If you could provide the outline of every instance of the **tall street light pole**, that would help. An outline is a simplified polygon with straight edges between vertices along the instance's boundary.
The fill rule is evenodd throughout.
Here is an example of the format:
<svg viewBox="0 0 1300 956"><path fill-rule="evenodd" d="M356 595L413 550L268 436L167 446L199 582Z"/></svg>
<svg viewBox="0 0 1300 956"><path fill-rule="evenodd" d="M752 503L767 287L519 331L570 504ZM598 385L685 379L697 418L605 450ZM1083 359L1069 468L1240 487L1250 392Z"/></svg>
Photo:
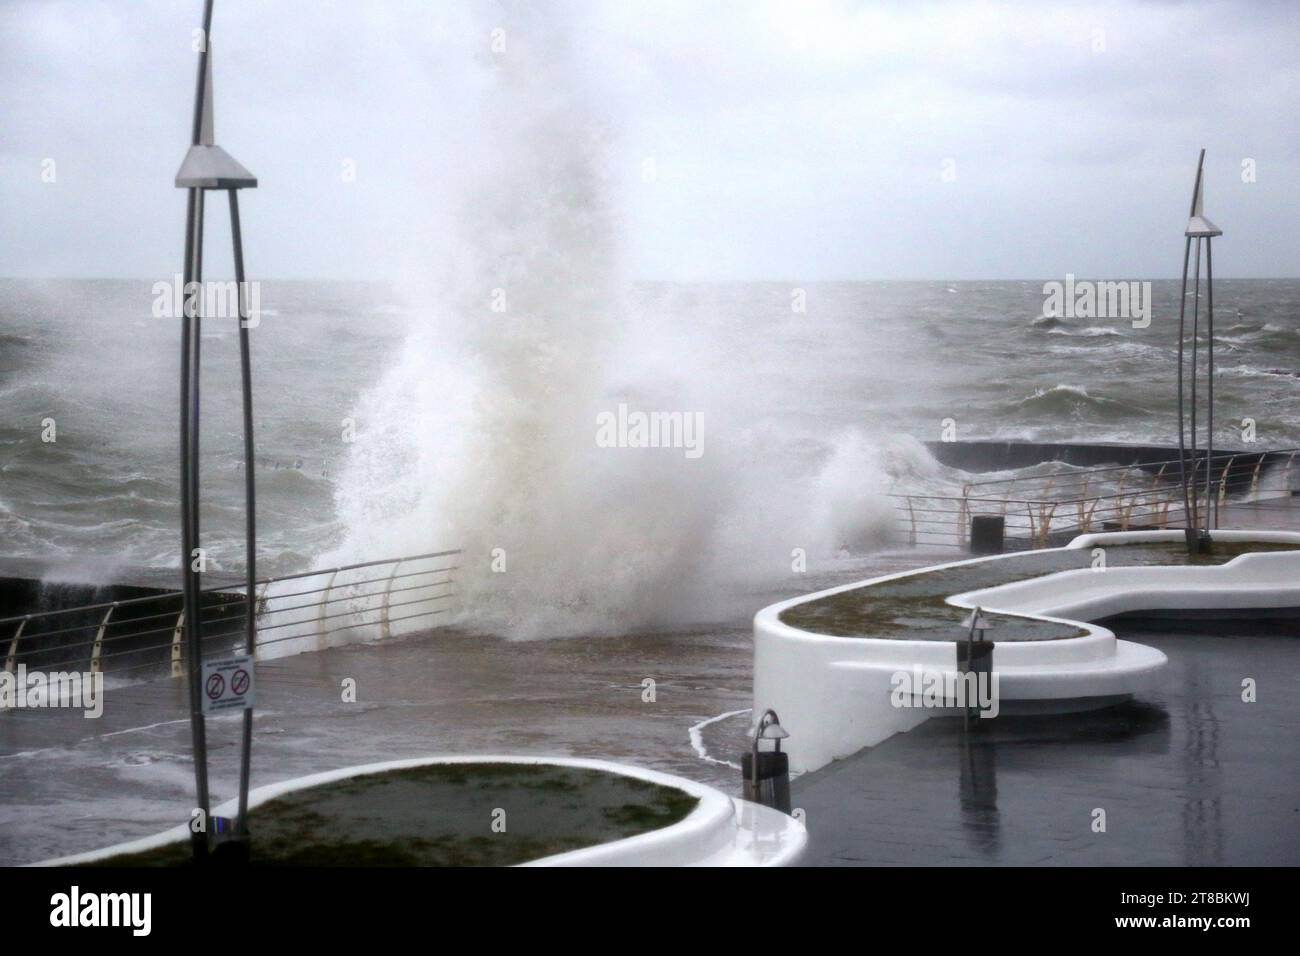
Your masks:
<svg viewBox="0 0 1300 956"><path fill-rule="evenodd" d="M181 344L180 407L182 555L185 635L188 646L189 690L197 805L202 828L192 832L192 845L196 860L206 859L209 851L210 795L208 785L201 637L201 572L204 562L200 546L199 513L200 354L203 305L202 282L205 193L211 189L228 192L237 293L242 388L246 525L246 603L245 652L251 657L255 651L256 580L255 490L250 347L245 297L245 276L237 194L240 189L257 187L257 178L214 142L211 24L214 0L205 0L194 105L191 145L176 176L174 185L187 190L187 204ZM250 779L252 707L246 707L243 714L239 812L235 836L247 837L247 792Z"/></svg>
<svg viewBox="0 0 1300 956"><path fill-rule="evenodd" d="M1212 512L1218 518L1213 489L1214 332L1211 240L1223 232L1203 215L1203 168L1205 152L1202 148L1199 156L1189 218L1185 233L1185 247L1179 305L1178 400L1180 470L1189 553L1198 553L1208 546ZM1199 504L1197 446L1197 397L1200 283L1202 241L1205 245L1207 304L1207 429L1205 459L1205 507L1203 523ZM1189 263L1194 239L1195 245L1190 365L1185 375L1186 333L1186 305ZM1184 426L1190 417L1190 461Z"/></svg>

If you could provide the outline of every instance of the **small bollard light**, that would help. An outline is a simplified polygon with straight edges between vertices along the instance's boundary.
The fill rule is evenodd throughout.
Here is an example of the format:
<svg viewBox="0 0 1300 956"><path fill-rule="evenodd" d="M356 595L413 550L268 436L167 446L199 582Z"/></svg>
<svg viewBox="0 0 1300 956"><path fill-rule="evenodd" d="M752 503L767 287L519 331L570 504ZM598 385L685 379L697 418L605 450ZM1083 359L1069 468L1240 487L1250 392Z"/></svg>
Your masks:
<svg viewBox="0 0 1300 956"><path fill-rule="evenodd" d="M962 622L962 626L967 629L967 641L957 643L957 656L958 670L960 674L975 673L976 691L982 674L987 683L991 678L994 642L985 639L985 632L992 627L984 615L981 608L977 606ZM963 717L965 727L968 731L971 712L979 710L978 692L974 706L970 700L970 685L965 683L966 698Z"/></svg>
<svg viewBox="0 0 1300 956"><path fill-rule="evenodd" d="M742 773L744 780L744 799L779 810L787 814L791 813L791 805L788 754L781 751L781 740L788 738L789 734L780 724L776 712L770 708L763 713L755 727L751 750L742 756ZM760 750L760 743L765 740L772 742L773 750Z"/></svg>
<svg viewBox="0 0 1300 956"><path fill-rule="evenodd" d="M967 629L972 640L979 641L984 641L984 632L992 627L982 612L982 608L977 606L962 622L962 626Z"/></svg>

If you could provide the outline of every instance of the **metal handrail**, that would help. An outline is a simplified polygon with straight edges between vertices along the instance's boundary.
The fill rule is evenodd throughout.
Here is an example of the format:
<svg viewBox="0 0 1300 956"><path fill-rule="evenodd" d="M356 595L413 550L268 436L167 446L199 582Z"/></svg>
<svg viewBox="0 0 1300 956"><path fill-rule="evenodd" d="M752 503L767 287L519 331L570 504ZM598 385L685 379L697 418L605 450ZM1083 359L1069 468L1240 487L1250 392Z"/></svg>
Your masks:
<svg viewBox="0 0 1300 956"><path fill-rule="evenodd" d="M329 567L283 575L256 579L255 585L263 585L327 574L383 565L440 557L458 555L463 553L459 548L396 558L381 559L334 567ZM0 627L24 619L34 619L64 613L81 612L105 609L115 604L124 607L140 603L167 598L183 598L183 591L164 591L157 594L62 609L11 616L0 618ZM244 588L243 581L207 586L201 589L204 594L226 592Z"/></svg>
<svg viewBox="0 0 1300 956"><path fill-rule="evenodd" d="M449 613L449 608L439 608L430 611L390 618L390 624ZM378 626L376 621L361 621L356 623L328 630L311 636L319 638L365 626ZM118 676L144 670L158 670L157 663L145 663L116 669L113 673ZM258 642L260 648L290 640L301 639L303 635L289 635ZM214 635L205 635L203 640L208 643L213 639L238 636L244 633L243 627L234 630ZM181 676L174 672L172 676Z"/></svg>
<svg viewBox="0 0 1300 956"><path fill-rule="evenodd" d="M889 493L899 527L910 542L964 547L970 520L975 514L990 513L1005 517L1009 537L1022 537L1041 546L1054 534L1086 533L1105 523L1125 530L1138 525L1168 527L1193 520L1196 515L1213 515L1232 492L1246 498L1258 494L1261 473L1270 456L1280 459L1288 485L1300 449L1271 449L1258 452L1225 451L1198 459L1222 464L1216 480L1183 504L1177 474L1178 459L1046 473L964 482L960 492ZM1106 473L1118 478L1106 488L1093 483ZM1041 482L1037 497L1025 487ZM1001 486L1008 494L996 493ZM1018 497L1009 493L1020 488Z"/></svg>
<svg viewBox="0 0 1300 956"><path fill-rule="evenodd" d="M256 581L257 647L305 637L321 637L358 627L378 625L387 636L394 623L448 612L448 607L393 617L391 609L445 601L456 596L454 575L460 566L439 561L436 567L402 570L402 566L459 555L462 551L455 549L382 559L263 578ZM0 645L4 645L3 668L12 671L36 657L60 659L55 669L67 669L89 655L88 669L101 672L112 660L169 650L173 677L186 673L179 651L186 636L186 621L179 605L184 595L179 591L161 591L156 594L0 618ZM232 583L202 588L200 593L223 598L200 608L201 643L245 634L246 627L227 629L222 626L243 617L250 598L245 585ZM314 577L328 578L324 586L272 593L271 586ZM33 623L77 615L86 622L45 631L33 631ZM341 572L392 567L389 573L353 581L338 581ZM130 617L127 608L147 610L149 602L175 604L171 609ZM113 669L115 676L147 668L166 668L166 660ZM263 632L308 627L314 622L314 630L261 640ZM170 633L172 639L128 646L124 643ZM311 609L315 613L304 619L282 620L284 614ZM344 618L358 618L356 623L337 628L326 623ZM82 633L83 638L49 643L50 638ZM284 601L318 594L320 599L281 605ZM329 606L350 602L346 610L326 614ZM161 619L171 622L162 626L139 628ZM393 597L410 595L410 599L393 601ZM378 583L382 588L364 589Z"/></svg>
<svg viewBox="0 0 1300 956"><path fill-rule="evenodd" d="M291 611L323 606L342 601L358 601L378 596L384 592L376 591L355 593L308 603L264 609L262 615L282 614ZM202 619L205 624L221 624L244 617L242 609L247 600L241 596L241 599L203 608L204 612L214 610L235 612L212 615ZM136 630L97 639L100 645L172 631L173 625L142 630ZM70 633L82 632L98 627L102 630L104 626L89 623L52 631L39 632L33 636L43 638ZM454 579L441 580L392 589L390 594L432 588L454 583ZM73 641L19 652L15 656L20 658L59 649L77 646L80 642ZM178 612L174 611L131 619L120 624L137 624L162 617L174 618ZM312 593L327 593L327 588L273 595L275 600ZM400 576L405 577L439 573L450 569L435 568ZM345 588L358 586L366 582L357 582L339 586ZM79 610L74 608L69 613Z"/></svg>
<svg viewBox="0 0 1300 956"><path fill-rule="evenodd" d="M1124 475L1120 475L1119 488L1115 491L1064 497L1065 492L1074 490L1074 486L1086 489L1096 475L1115 472L1126 473L1140 472L1149 479L1152 490L1159 489L1171 492L1176 489L1176 476L1166 475L1167 466L1179 464L1179 459L1125 465L1108 465L1074 471L1061 471L1026 477L1025 475L965 482L960 494L933 492L891 493L889 497L906 501L911 509L917 500L948 501L970 503L1038 505L1045 504L1076 504L1113 499L1131 499L1137 492L1123 489ZM1249 473L1252 492L1257 488L1260 473L1267 456L1289 456L1283 469L1289 472L1300 449L1283 448L1256 452L1223 452L1208 457L1231 465L1238 458L1243 459L1243 479ZM1000 485L1011 487L1042 480L1044 493L1039 496L1025 496L1015 497L982 491ZM1218 478L1219 495L1226 497L1230 473L1226 466ZM1160 466L1153 475L1148 469ZM1048 494L1054 487L1058 494ZM978 488L983 493L971 494Z"/></svg>
<svg viewBox="0 0 1300 956"><path fill-rule="evenodd" d="M1180 459L1175 457L1168 459L1158 459L1136 463L1081 467L1029 476L1021 475L1015 477L986 479L968 482L969 487L974 488L991 485L1053 479L1079 479L1094 475L1118 471L1144 471L1157 466L1167 467L1180 464ZM1220 461L1225 459L1258 457L1262 461L1271 455L1295 455L1300 453L1300 448L1264 449L1257 451L1230 451L1218 452L1208 456L1198 454L1198 465L1205 461ZM1165 478L1172 483L1178 479L1175 475Z"/></svg>

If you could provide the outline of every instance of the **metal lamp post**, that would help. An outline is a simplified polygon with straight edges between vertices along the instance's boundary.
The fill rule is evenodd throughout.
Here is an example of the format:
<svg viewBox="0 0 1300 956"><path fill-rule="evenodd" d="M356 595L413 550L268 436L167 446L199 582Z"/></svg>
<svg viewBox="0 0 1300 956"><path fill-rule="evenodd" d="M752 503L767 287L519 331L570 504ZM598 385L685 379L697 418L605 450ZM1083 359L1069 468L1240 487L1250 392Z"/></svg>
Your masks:
<svg viewBox="0 0 1300 956"><path fill-rule="evenodd" d="M213 0L205 0L203 16L203 47L200 52L193 113L192 142L174 181L176 186L187 190L180 383L181 414L180 425L181 465L182 556L185 627L188 646L189 689L197 800L205 831L191 834L196 861L208 856L209 800L202 677L199 504L200 356L201 335L204 202L207 190L224 190L228 193L238 306L242 388L246 524L246 654L255 651L256 575L255 492L250 349L244 293L245 279L237 190L256 187L258 179L214 142L211 27ZM235 838L247 836L247 795L250 773L252 710L247 707L243 716L239 810Z"/></svg>
<svg viewBox="0 0 1300 956"><path fill-rule="evenodd" d="M957 644L958 673L963 674L972 673L976 675L976 688L981 675L985 675L985 680L991 680L993 643L985 639L985 632L992 627L980 607L976 606L961 624L967 631L966 641ZM980 708L977 691L975 704L972 708L969 696L964 700L963 713L963 729L969 732L972 711L978 712ZM968 696L971 691L970 684L964 684L965 692Z"/></svg>
<svg viewBox="0 0 1300 956"><path fill-rule="evenodd" d="M1203 551L1208 546L1212 507L1217 520L1217 506L1213 494L1214 333L1211 238L1223 235L1222 231L1203 216L1203 168L1205 149L1200 150L1188 224L1185 230L1185 247L1179 308L1178 386L1180 471L1189 554ZM1206 259L1207 317L1207 415L1205 465L1205 511L1203 525L1200 514L1197 469L1197 395L1201 248L1204 240ZM1191 327L1190 365L1185 376L1187 334L1185 317L1188 279L1188 266L1194 238L1196 251L1193 278L1193 313ZM1190 463L1185 428L1185 418L1190 418ZM1185 381L1191 385L1185 390Z"/></svg>

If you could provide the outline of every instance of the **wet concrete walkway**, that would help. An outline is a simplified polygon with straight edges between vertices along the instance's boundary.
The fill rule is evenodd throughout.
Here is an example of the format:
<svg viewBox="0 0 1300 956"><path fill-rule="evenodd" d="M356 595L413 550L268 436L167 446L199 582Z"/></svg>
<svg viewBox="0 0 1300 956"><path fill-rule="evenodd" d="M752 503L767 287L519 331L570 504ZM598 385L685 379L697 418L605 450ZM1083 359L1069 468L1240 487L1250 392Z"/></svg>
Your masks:
<svg viewBox="0 0 1300 956"><path fill-rule="evenodd" d="M1296 636L1239 638L1133 634L1171 657L1163 689L1140 704L1078 717L1000 719L967 748L953 723L937 720L794 783L795 802L808 816L811 864L1218 863L1300 863L1300 643ZM747 618L732 625L688 632L520 642L444 629L381 643L356 645L259 664L254 786L352 764L441 753L500 752L609 758L682 775L738 793L738 769L700 759L687 736L691 725L750 705L753 645ZM193 781L184 683L165 679L110 691L103 718L85 721L76 711L12 711L0 715L0 866L31 862L158 832L185 819L192 805ZM238 718L209 721L213 796L217 801L235 795ZM801 582L810 591L944 559L911 552ZM713 758L736 759L749 714L712 723L702 735ZM1241 678L1258 680L1259 703L1241 703ZM785 590L745 598L753 608L791 595ZM1107 833L1092 833L1092 809L1107 811ZM356 680L357 702L343 702L343 679ZM654 702L644 700L646 679L654 680Z"/></svg>
<svg viewBox="0 0 1300 956"><path fill-rule="evenodd" d="M827 564L774 590L732 595L724 624L688 630L518 642L448 628L259 663L253 774L254 787L347 765L436 754L501 753L605 758L682 775L740 795L739 769L718 761L736 760L744 745L752 683L752 610L789 596L948 559L946 555L911 550L876 554ZM166 678L108 691L103 717L87 721L77 710L0 711L0 866L75 853L158 832L189 818L194 786L185 682ZM239 717L227 716L208 721L213 802L236 795ZM711 723L701 732L712 759L701 759L691 740L691 726L738 710L737 716ZM356 703L344 702L342 681L356 681Z"/></svg>
<svg viewBox="0 0 1300 956"><path fill-rule="evenodd" d="M474 753L564 755L621 760L739 791L738 774L728 767L699 760L687 733L695 722L749 706L752 638L747 627L687 633L512 642L496 637L441 630L375 644L342 647L258 664L253 786L350 765L424 755ZM186 820L193 805L193 769L185 681L165 679L108 691L103 717L88 720L71 710L14 710L0 714L0 865L13 865L96 848L161 831ZM227 716L207 721L213 803L236 795L239 717ZM343 701L343 680L356 683L356 703ZM649 701L645 680L655 681Z"/></svg>

